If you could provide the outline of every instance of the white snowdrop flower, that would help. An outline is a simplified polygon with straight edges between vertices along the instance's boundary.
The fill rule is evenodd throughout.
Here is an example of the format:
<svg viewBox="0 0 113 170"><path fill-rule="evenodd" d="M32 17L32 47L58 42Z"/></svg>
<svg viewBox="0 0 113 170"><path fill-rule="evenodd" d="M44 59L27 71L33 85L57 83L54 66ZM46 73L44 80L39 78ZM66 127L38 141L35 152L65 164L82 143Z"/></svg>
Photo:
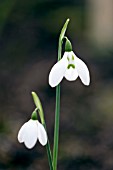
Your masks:
<svg viewBox="0 0 113 170"><path fill-rule="evenodd" d="M54 65L51 70L49 76L49 83L51 87L54 87L57 86L62 80L64 76L68 81L73 81L77 79L77 77L79 77L84 85L88 86L90 82L90 77L88 68L84 62L75 55L73 51L66 51L63 56L63 58Z"/></svg>
<svg viewBox="0 0 113 170"><path fill-rule="evenodd" d="M43 146L47 144L47 135L45 129L41 123L37 120L32 120L31 118L28 122L24 123L24 124L20 129L18 135L18 140L20 143L24 143L27 148L29 149L33 148L37 141L38 139L39 141Z"/></svg>

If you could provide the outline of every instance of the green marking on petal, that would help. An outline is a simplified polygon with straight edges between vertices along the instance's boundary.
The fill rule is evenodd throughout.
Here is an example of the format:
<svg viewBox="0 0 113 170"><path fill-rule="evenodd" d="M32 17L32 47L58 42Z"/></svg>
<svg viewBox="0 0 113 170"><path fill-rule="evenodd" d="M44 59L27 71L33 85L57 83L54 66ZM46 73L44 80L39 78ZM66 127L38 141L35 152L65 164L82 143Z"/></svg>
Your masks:
<svg viewBox="0 0 113 170"><path fill-rule="evenodd" d="M67 57L68 62L69 61L69 57Z"/></svg>
<svg viewBox="0 0 113 170"><path fill-rule="evenodd" d="M70 69L71 66L74 70L75 69L75 65L73 64L69 64L67 68Z"/></svg>
<svg viewBox="0 0 113 170"><path fill-rule="evenodd" d="M72 54L72 60L74 60L74 56Z"/></svg>

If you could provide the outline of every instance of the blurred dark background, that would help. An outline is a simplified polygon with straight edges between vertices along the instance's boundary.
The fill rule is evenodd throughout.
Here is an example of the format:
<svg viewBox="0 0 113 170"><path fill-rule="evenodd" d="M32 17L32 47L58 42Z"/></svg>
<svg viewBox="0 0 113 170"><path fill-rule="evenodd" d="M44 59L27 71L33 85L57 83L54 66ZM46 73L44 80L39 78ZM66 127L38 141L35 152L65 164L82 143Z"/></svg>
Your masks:
<svg viewBox="0 0 113 170"><path fill-rule="evenodd" d="M38 0L0 0L0 170L49 170L45 148L38 143L32 150L27 150L23 144L19 144L17 140L18 131L24 122L30 119L30 115L34 108L34 104L31 95L31 91L35 91L39 96L42 102L45 114L50 142L52 148L53 140L54 114L55 104L55 88L51 88L48 84L48 77L50 69L57 60L57 48L60 31L66 19L70 17L70 21L67 32L67 36L71 39L73 46L73 51L82 59L86 62L90 70L91 76L91 83L89 87L85 87L79 80L72 82L65 81L64 79L61 85L61 106L60 129L59 151L58 170L113 170L113 1L111 0Z"/></svg>

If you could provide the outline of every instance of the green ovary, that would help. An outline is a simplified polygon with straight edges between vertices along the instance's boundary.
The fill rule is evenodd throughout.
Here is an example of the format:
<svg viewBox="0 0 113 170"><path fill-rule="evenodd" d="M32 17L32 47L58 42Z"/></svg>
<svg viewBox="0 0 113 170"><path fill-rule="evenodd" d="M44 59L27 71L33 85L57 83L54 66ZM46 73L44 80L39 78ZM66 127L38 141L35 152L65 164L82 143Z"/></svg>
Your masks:
<svg viewBox="0 0 113 170"><path fill-rule="evenodd" d="M75 69L75 65L73 64L69 64L67 68L70 69L71 66L74 70Z"/></svg>

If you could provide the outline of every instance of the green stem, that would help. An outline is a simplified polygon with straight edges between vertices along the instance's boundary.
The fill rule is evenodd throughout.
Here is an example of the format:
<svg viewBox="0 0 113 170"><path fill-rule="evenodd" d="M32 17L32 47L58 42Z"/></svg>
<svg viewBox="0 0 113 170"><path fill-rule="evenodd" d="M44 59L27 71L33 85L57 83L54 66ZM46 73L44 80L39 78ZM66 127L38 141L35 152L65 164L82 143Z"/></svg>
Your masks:
<svg viewBox="0 0 113 170"><path fill-rule="evenodd" d="M59 125L60 111L60 83L56 88L56 107L55 116L55 120L54 135L54 141L53 156L53 170L56 170L57 169L57 165L58 153L58 148L59 134Z"/></svg>
<svg viewBox="0 0 113 170"><path fill-rule="evenodd" d="M55 116L55 120L54 135L54 139L53 154L53 170L57 170L57 164L58 154L58 150L59 134L59 126L60 110L60 83L56 88L56 103ZM60 37L59 38L58 53L58 62L61 58L62 50L62 44L63 40L67 27L69 20L70 19L67 19L61 31Z"/></svg>
<svg viewBox="0 0 113 170"><path fill-rule="evenodd" d="M50 170L53 170L53 167L52 156L50 147L49 138L46 145L46 149L48 157L49 164ZM46 125L44 121L43 125L45 128L47 132L47 130Z"/></svg>
<svg viewBox="0 0 113 170"><path fill-rule="evenodd" d="M32 92L32 96L35 104L39 113L41 121L41 123L42 123L46 130L47 133L46 122L45 124L44 114L43 110L42 105L39 98L35 92ZM52 156L50 147L49 138L46 145L46 149L49 163L50 170L53 170Z"/></svg>

